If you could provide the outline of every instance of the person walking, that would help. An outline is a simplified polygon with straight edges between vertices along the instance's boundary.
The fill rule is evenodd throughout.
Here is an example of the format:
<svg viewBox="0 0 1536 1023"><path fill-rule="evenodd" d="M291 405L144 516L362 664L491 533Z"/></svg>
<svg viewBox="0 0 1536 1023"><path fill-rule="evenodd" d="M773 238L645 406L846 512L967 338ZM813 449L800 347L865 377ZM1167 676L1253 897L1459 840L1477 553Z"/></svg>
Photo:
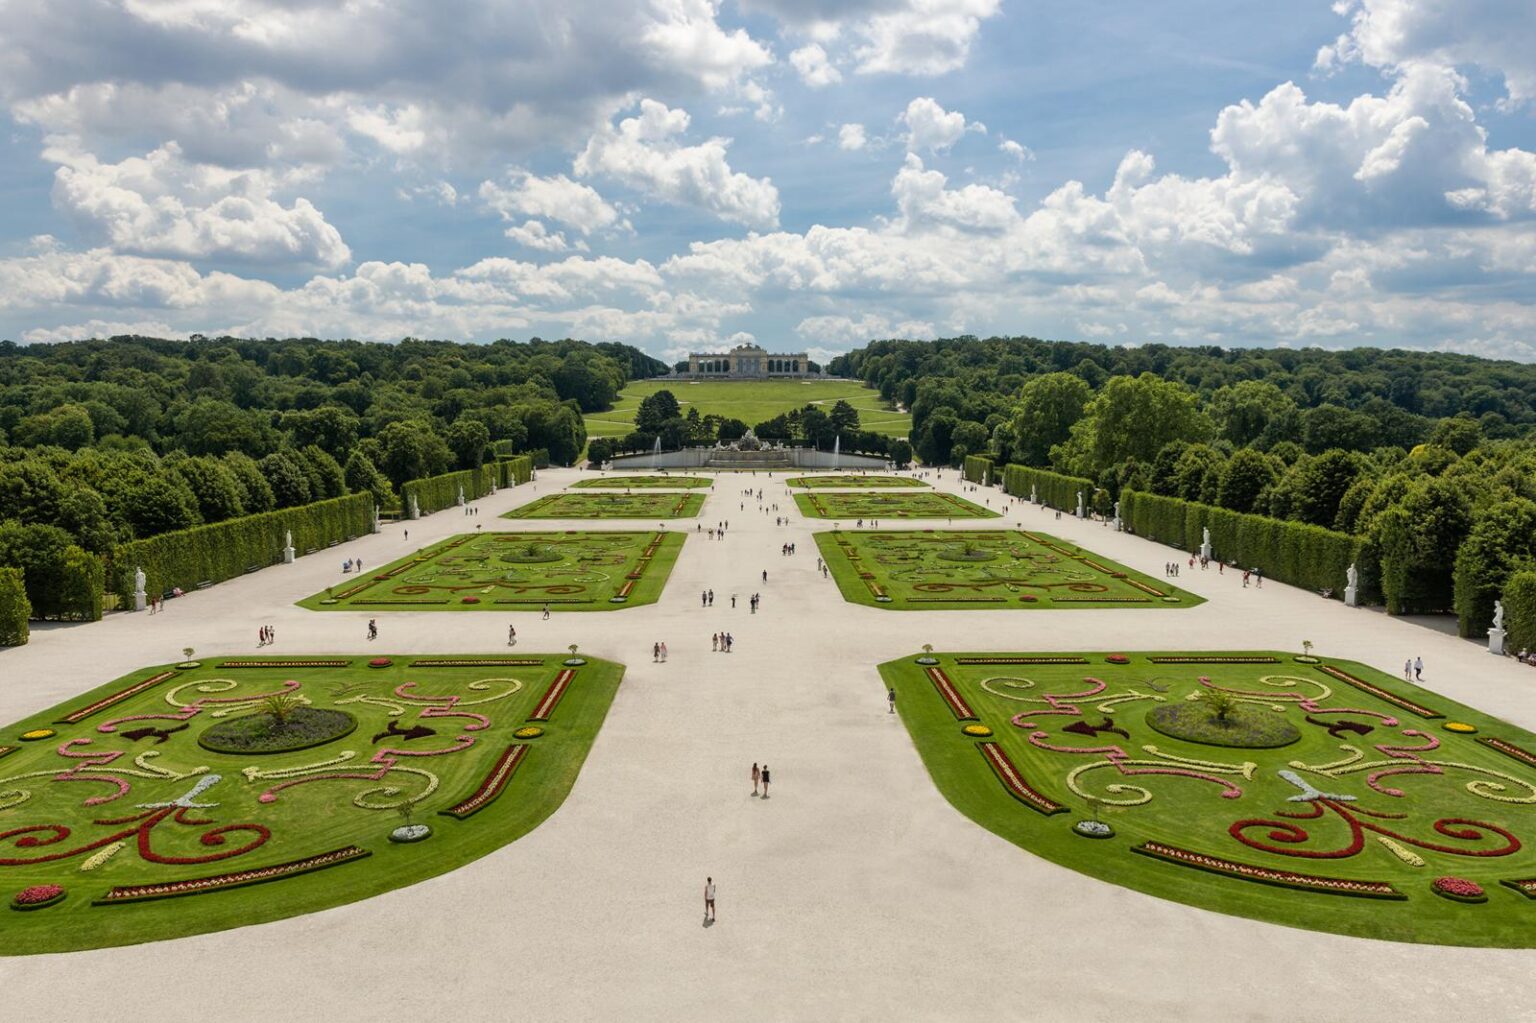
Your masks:
<svg viewBox="0 0 1536 1023"><path fill-rule="evenodd" d="M769 797L768 787L769 788L770 775L768 765L764 762L761 772L761 778L762 794L761 798L765 799Z"/></svg>
<svg viewBox="0 0 1536 1023"><path fill-rule="evenodd" d="M719 634L712 634L712 652L718 652L720 640Z"/></svg>
<svg viewBox="0 0 1536 1023"><path fill-rule="evenodd" d="M663 640L660 644L660 655L662 663L666 663L668 656L668 648L666 642Z"/></svg>
<svg viewBox="0 0 1536 1023"><path fill-rule="evenodd" d="M752 795L756 798L759 794L759 787L761 774L759 766L755 761L752 767L751 774L753 786L753 791Z"/></svg>
<svg viewBox="0 0 1536 1023"><path fill-rule="evenodd" d="M509 624L508 638L507 643L508 647L515 646L517 641L515 625Z"/></svg>
<svg viewBox="0 0 1536 1023"><path fill-rule="evenodd" d="M716 886L711 877L707 877L704 890L705 912L705 923L715 922L716 917Z"/></svg>
<svg viewBox="0 0 1536 1023"><path fill-rule="evenodd" d="M659 663L660 657L660 646L659 642L653 642L653 663Z"/></svg>
<svg viewBox="0 0 1536 1023"><path fill-rule="evenodd" d="M368 635L367 637L369 641L376 639L378 631L377 628L376 619L370 619L368 626Z"/></svg>
<svg viewBox="0 0 1536 1023"><path fill-rule="evenodd" d="M1414 677L1416 681L1422 681L1422 676L1423 664L1422 657L1416 657L1413 664L1414 672Z"/></svg>
<svg viewBox="0 0 1536 1023"><path fill-rule="evenodd" d="M550 608L547 602L543 605L542 616L542 620L549 620L551 616Z"/></svg>
<svg viewBox="0 0 1536 1023"><path fill-rule="evenodd" d="M1405 681L1412 681L1412 658L1405 660L1403 671L1403 677Z"/></svg>
<svg viewBox="0 0 1536 1023"><path fill-rule="evenodd" d="M894 707L896 700L896 694L894 688L888 688L888 713L894 714Z"/></svg>

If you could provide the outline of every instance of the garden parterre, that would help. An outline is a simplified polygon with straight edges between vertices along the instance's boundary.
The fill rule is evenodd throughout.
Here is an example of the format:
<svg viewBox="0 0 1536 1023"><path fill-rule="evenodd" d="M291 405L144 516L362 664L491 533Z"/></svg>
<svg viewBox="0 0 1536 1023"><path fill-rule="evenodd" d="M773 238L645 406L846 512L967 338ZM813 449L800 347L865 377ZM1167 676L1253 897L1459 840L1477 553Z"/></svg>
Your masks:
<svg viewBox="0 0 1536 1023"><path fill-rule="evenodd" d="M810 475L791 478L786 481L788 486L809 489L878 489L901 488L928 488L930 485L916 478L879 475L841 474L829 474L827 475Z"/></svg>
<svg viewBox="0 0 1536 1023"><path fill-rule="evenodd" d="M897 708L940 792L975 822L1039 855L1107 881L1208 909L1301 927L1390 940L1462 945L1536 947L1531 890L1536 860L1536 736L1356 663L1275 653L1159 655L1084 653L1080 654L946 654L904 658L881 665L882 677L897 691ZM1191 742L1152 724L1164 708L1226 706L1232 726ZM1242 714L1285 720L1298 737L1279 749L1247 746Z"/></svg>
<svg viewBox="0 0 1536 1023"><path fill-rule="evenodd" d="M6 897L32 912L12 913L5 931L7 955L61 951L184 936L316 911L442 874L522 836L550 816L570 790L616 690L624 668L609 661L528 653L513 657L415 658L401 655L219 659L146 668L0 731L0 876ZM278 702L353 719L354 728L308 748L278 753L220 754L200 741L207 731L232 721L262 718ZM411 842L392 837L399 829L426 825L428 834Z"/></svg>
<svg viewBox="0 0 1536 1023"><path fill-rule="evenodd" d="M649 476L602 476L578 480L570 485L574 488L611 489L699 489L712 487L713 483L712 479L695 476L651 475Z"/></svg>
<svg viewBox="0 0 1536 1023"><path fill-rule="evenodd" d="M1045 534L1013 530L894 530L822 531L815 540L846 601L899 610L1088 608L1128 607L1157 608L1191 607L1204 601L1198 596Z"/></svg>
<svg viewBox="0 0 1536 1023"><path fill-rule="evenodd" d="M808 517L827 519L859 519L984 518L999 517L999 513L952 494L934 491L893 493L867 493L840 491L795 493L794 499L801 513Z"/></svg>
<svg viewBox="0 0 1536 1023"><path fill-rule="evenodd" d="M586 531L462 534L440 542L381 568L346 577L341 583L298 603L311 610L412 611L434 610L535 611L547 606L553 611L601 611L651 603L658 599L684 542L685 534L653 530L640 532Z"/></svg>
<svg viewBox="0 0 1536 1023"><path fill-rule="evenodd" d="M506 513L502 517L512 519L655 519L695 517L703 506L704 496L699 494L650 491L639 493L560 493L548 495Z"/></svg>

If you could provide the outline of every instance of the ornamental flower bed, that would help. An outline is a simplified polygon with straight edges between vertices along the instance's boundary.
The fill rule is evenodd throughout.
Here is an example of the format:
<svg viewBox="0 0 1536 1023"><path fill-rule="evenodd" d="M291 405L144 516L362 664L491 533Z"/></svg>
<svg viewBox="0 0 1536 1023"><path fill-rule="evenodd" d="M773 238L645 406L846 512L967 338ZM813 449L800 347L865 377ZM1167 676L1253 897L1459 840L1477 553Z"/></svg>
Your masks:
<svg viewBox="0 0 1536 1023"><path fill-rule="evenodd" d="M1290 888L1334 894L1397 900L1407 897L1387 882L1344 879L1255 866L1179 848L1159 842L1147 841L1133 848L1133 852L1222 875Z"/></svg>
<svg viewBox="0 0 1536 1023"><path fill-rule="evenodd" d="M392 659L385 657L372 658L368 663L369 667L376 669L386 668L392 665Z"/></svg>
<svg viewBox="0 0 1536 1023"><path fill-rule="evenodd" d="M67 724L74 724L102 710L133 697L180 673L175 670L167 670L100 699L61 718L58 723Z"/></svg>
<svg viewBox="0 0 1536 1023"><path fill-rule="evenodd" d="M1487 901L1487 896L1483 888L1475 882L1464 878L1453 876L1442 876L1434 879L1431 884L1431 888L1436 894L1453 901L1465 903L1482 903Z"/></svg>
<svg viewBox="0 0 1536 1023"><path fill-rule="evenodd" d="M1318 669L1334 678L1395 706L1427 719L1441 719L1444 715L1365 681L1330 665L1320 665Z"/></svg>
<svg viewBox="0 0 1536 1023"><path fill-rule="evenodd" d="M40 884L30 886L19 891L11 899L11 908L19 910L32 910L44 908L58 903L66 897L66 890L57 884Z"/></svg>
<svg viewBox="0 0 1536 1023"><path fill-rule="evenodd" d="M1496 738L1483 737L1477 741L1505 755L1513 758L1529 767L1536 768L1536 755L1508 741Z"/></svg>
<svg viewBox="0 0 1536 1023"><path fill-rule="evenodd" d="M273 866L167 883L115 886L102 897L93 901L93 905L108 905L203 893L270 881L322 869L368 856L370 851L354 846L347 846L333 851Z"/></svg>
<svg viewBox="0 0 1536 1023"><path fill-rule="evenodd" d="M484 808L500 794L531 748L525 744L507 746L478 788L467 798L439 813L462 820Z"/></svg>
<svg viewBox="0 0 1536 1023"><path fill-rule="evenodd" d="M461 598L461 603L466 604L476 604L480 603L480 598L473 596L468 596Z"/></svg>
<svg viewBox="0 0 1536 1023"><path fill-rule="evenodd" d="M1109 654L1105 659L1108 663L1120 665L1130 664L1130 658L1123 654Z"/></svg>

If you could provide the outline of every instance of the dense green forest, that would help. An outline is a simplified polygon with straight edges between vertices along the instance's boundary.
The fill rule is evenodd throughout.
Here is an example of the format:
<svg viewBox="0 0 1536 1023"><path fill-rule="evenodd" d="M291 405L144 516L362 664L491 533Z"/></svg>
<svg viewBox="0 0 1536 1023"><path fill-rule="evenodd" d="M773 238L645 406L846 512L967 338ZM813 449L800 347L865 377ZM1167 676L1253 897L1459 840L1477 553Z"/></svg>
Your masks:
<svg viewBox="0 0 1536 1023"><path fill-rule="evenodd" d="M1319 527L1357 537L1381 579L1375 581L1393 613L1457 611L1465 635L1487 631L1495 599L1507 595L1511 578L1536 566L1536 366L1443 353L1363 349L1346 351L1144 347L1124 348L1033 340L960 338L933 342L879 341L832 361L831 372L861 379L911 410L913 447L925 462L958 465L968 456L1047 469L1086 481L1101 512L1128 490ZM1513 608L1523 630L1536 609Z"/></svg>
<svg viewBox="0 0 1536 1023"><path fill-rule="evenodd" d="M119 336L108 340L24 347L0 342L0 565L23 567L35 614L67 613L80 602L60 601L50 582L83 553L103 557L128 541L366 491L385 509L395 505L401 484L456 469L473 469L499 454L535 452L557 463L574 463L587 441L581 413L607 407L630 380L664 373L666 365L627 345L560 341L475 345L409 340L392 345L298 339L262 341L196 338L187 342Z"/></svg>

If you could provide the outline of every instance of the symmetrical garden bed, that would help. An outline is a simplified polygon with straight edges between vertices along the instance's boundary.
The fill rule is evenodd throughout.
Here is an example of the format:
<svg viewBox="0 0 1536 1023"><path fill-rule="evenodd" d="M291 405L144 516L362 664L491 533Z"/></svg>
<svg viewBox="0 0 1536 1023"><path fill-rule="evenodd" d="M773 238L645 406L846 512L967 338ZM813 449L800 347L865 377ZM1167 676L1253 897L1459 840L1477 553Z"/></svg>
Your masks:
<svg viewBox="0 0 1536 1023"><path fill-rule="evenodd" d="M0 732L0 890L13 904L0 953L52 952L170 938L302 914L366 897L452 870L530 832L560 805L569 791L615 693L623 666L589 658L573 669L557 654L516 658L434 658L420 665L409 656L324 658L289 658L283 666L236 668L259 661L227 661L182 671L171 665L144 669ZM356 726L292 752L217 753L199 737L235 722L252 722L258 731L274 706L354 719ZM425 839L405 843L388 839L408 819L431 828ZM22 735L47 730L47 740L19 741Z"/></svg>
<svg viewBox="0 0 1536 1023"><path fill-rule="evenodd" d="M1038 855L1107 881L1204 908L1318 930L1393 940L1474 946L1536 947L1536 767L1521 758L1536 749L1536 736L1353 662L1268 655L1190 655L1177 665L1164 655L1084 653L1048 655L950 655L911 656L881 665L882 678L898 692L896 706L938 788L967 817ZM1193 729L1199 741L1176 738L1165 728L1168 708L1198 708L1180 724ZM1252 739L1299 732L1281 748L1252 748ZM1255 716L1273 719L1269 727L1241 720ZM1211 724L1211 712L1236 722Z"/></svg>
<svg viewBox="0 0 1536 1023"><path fill-rule="evenodd" d="M794 498L801 513L808 517L828 519L897 521L905 519L938 518L996 518L1001 514L949 493L934 491L892 493L866 493L836 490L823 492L795 493Z"/></svg>
<svg viewBox="0 0 1536 1023"><path fill-rule="evenodd" d="M880 530L818 532L816 541L845 599L852 602L903 610L965 609L1117 608L1122 607L1161 608L1190 607L1204 600L1163 581L1154 579L1045 534L1012 530Z"/></svg>
<svg viewBox="0 0 1536 1023"><path fill-rule="evenodd" d="M507 513L501 517L516 519L655 519L695 517L703 505L704 495L653 491L637 493L559 493L545 496Z"/></svg>
<svg viewBox="0 0 1536 1023"><path fill-rule="evenodd" d="M684 541L684 534L668 532L569 531L471 534L455 536L381 568L352 578L299 602L311 610L413 611L432 610L537 611L547 605L552 611L600 611L656 602Z"/></svg>
<svg viewBox="0 0 1536 1023"><path fill-rule="evenodd" d="M810 489L876 489L899 488L927 488L931 485L916 478L879 475L838 474L812 475L790 478L785 482L791 487Z"/></svg>
<svg viewBox="0 0 1536 1023"><path fill-rule="evenodd" d="M576 488L609 489L656 489L660 490L673 489L701 489L710 487L714 481L706 477L688 476L655 475L651 476L603 476L584 479L570 485Z"/></svg>

